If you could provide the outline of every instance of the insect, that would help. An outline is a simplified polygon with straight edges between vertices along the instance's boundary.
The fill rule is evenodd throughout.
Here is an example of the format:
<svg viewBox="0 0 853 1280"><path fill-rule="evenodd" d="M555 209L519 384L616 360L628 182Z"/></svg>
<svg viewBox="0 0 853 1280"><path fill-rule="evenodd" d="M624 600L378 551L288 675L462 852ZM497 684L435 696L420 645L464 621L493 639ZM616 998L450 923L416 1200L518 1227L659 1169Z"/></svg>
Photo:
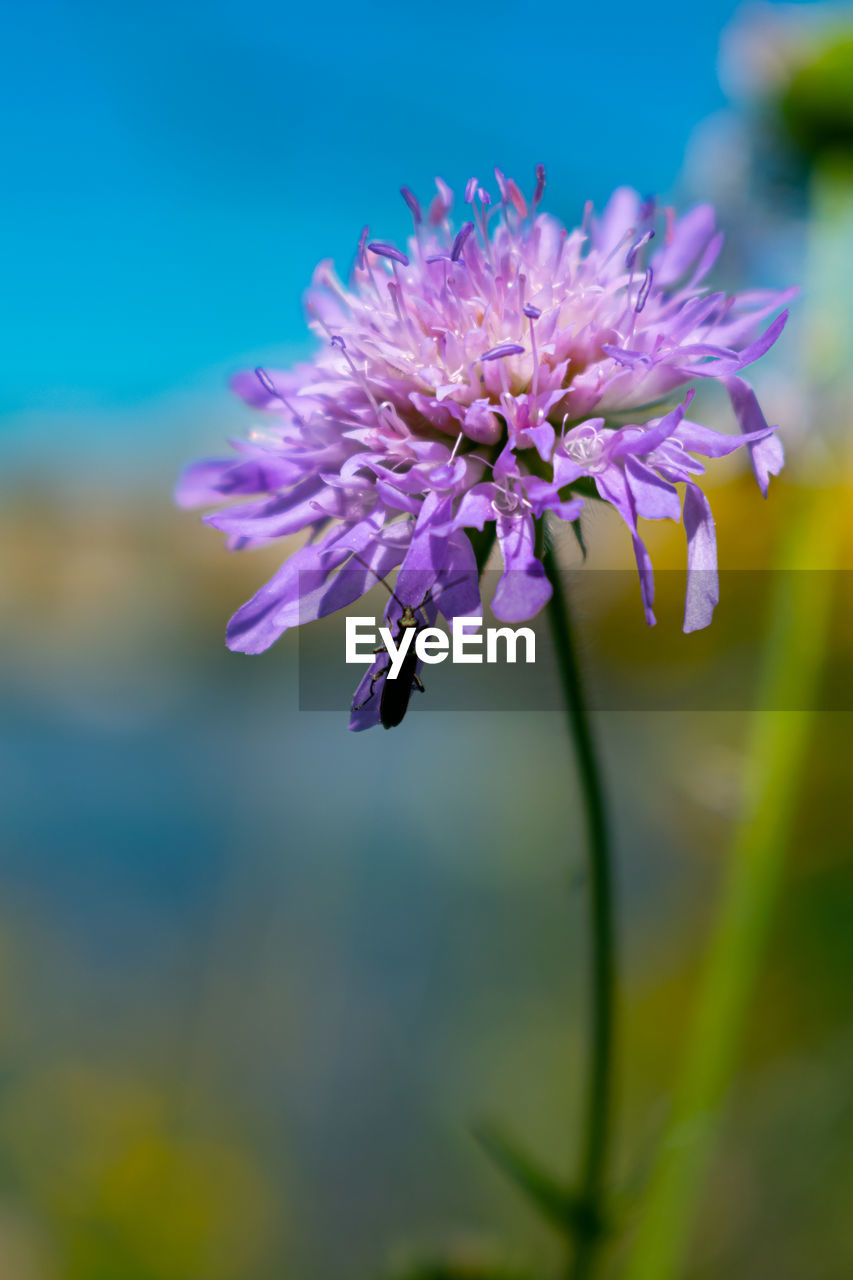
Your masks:
<svg viewBox="0 0 853 1280"><path fill-rule="evenodd" d="M430 625L424 610L436 598L431 589L419 604L412 606L403 604L389 584L356 554L354 558L359 560L382 584L402 610L393 639L395 645L399 645L404 632L414 628L414 634L404 656L396 679L384 679L380 696L379 707L380 722L386 730L401 724L407 712L413 688L425 693L424 686L416 670L418 659L415 643L418 633ZM382 667L372 675L368 694L362 701L352 707L353 712L359 710L373 698L376 682L388 673L390 666L390 659L388 664ZM465 580L461 578L441 589L446 590ZM423 617L423 622L418 620L417 613ZM375 653L383 652L380 647Z"/></svg>

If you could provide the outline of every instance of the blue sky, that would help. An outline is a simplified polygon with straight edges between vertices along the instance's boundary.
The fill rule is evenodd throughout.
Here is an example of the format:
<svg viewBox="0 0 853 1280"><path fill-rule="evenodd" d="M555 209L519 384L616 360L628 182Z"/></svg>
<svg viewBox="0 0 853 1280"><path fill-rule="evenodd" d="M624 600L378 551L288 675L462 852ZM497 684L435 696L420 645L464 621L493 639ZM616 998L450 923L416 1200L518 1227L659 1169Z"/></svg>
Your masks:
<svg viewBox="0 0 853 1280"><path fill-rule="evenodd" d="M490 175L495 162L528 185L537 160L548 165L550 207L569 219L623 181L653 192L672 187L693 125L723 103L715 68L719 32L734 10L731 3L573 6L548 0L526 9L506 4L344 5L339 0L311 5L153 2L131 8L84 0L65 5L37 0L10 10L0 58L8 189L2 212L6 355L0 411L16 450L39 449L65 416L84 445L88 422L118 421L145 448L167 427L174 434L186 410L188 438L199 439L190 406L214 402L228 370L251 358L288 360L305 340L300 297L316 260L331 255L345 272L362 223L384 238L405 235L409 220L397 190L402 182L426 194L438 172L459 188L469 174Z"/></svg>

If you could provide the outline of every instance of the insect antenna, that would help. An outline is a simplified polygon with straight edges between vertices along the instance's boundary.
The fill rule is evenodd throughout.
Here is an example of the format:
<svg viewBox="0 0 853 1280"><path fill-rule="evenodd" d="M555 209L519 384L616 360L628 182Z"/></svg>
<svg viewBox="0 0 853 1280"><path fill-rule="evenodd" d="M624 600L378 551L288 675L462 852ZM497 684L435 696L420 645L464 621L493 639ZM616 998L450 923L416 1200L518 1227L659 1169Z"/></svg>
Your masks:
<svg viewBox="0 0 853 1280"><path fill-rule="evenodd" d="M352 557L356 560L384 586L393 600L403 609L406 607L393 590L384 577L383 577L357 553L353 552Z"/></svg>
<svg viewBox="0 0 853 1280"><path fill-rule="evenodd" d="M426 605L432 603L443 593L452 588L465 582L469 575L464 575L450 582L445 584L434 590L429 591L419 605L408 606L415 610L422 611ZM391 597L404 611L408 607L401 601L384 577L383 577L357 553L353 551L352 558L356 560L376 578L386 589Z"/></svg>
<svg viewBox="0 0 853 1280"><path fill-rule="evenodd" d="M455 586L460 585L466 581L470 575L466 574L448 583L444 584L436 590L428 592L421 604L414 607L421 610L428 604L433 602L443 593L449 590Z"/></svg>

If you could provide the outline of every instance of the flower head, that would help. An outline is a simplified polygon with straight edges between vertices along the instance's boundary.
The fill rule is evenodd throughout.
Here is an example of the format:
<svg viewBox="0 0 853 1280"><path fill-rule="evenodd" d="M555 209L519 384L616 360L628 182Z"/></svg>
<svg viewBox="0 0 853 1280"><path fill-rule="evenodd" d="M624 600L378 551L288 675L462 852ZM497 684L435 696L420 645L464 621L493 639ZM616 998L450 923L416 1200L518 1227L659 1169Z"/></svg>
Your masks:
<svg viewBox="0 0 853 1280"><path fill-rule="evenodd" d="M708 624L716 601L714 524L697 478L705 470L694 454L715 458L747 444L762 492L782 464L782 450L741 373L777 340L787 313L760 329L789 295L761 291L733 297L707 290L703 283L722 246L710 206L698 206L679 219L625 188L616 191L599 219L588 206L581 228L571 231L539 208L546 183L541 165L530 201L497 169L495 199L472 177L463 195L470 214L455 228L449 219L454 195L442 180L426 212L407 188L401 190L415 226L405 250L362 232L349 285L340 281L329 261L318 265L306 298L309 323L324 344L313 361L288 371L256 370L236 375L234 388L269 421L228 459L200 462L186 470L177 491L184 506L251 498L204 517L239 549L307 529L308 540L230 621L226 639L233 650L260 653L289 627L348 606L397 565L447 618L479 609L478 568L468 529L494 529L505 568L491 603L496 616L508 622L529 618L546 603L552 590L536 554L535 527L545 514L575 522L583 504L578 488L614 505L632 533L648 622L653 622L651 565L638 529L638 518L684 520L689 573L685 631ZM675 394L696 378L717 378L727 387L742 435L723 435L684 417L690 399L666 412ZM377 709L354 714L354 728L377 722ZM400 585L388 616L409 601ZM683 511L676 487L684 485Z"/></svg>

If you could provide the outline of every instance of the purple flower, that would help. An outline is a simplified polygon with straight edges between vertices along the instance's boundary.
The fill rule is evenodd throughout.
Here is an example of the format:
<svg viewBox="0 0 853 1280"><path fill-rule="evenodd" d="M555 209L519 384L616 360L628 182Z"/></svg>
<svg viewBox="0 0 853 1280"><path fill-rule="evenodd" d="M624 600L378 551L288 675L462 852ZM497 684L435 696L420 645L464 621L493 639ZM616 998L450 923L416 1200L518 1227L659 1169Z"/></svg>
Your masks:
<svg viewBox="0 0 853 1280"><path fill-rule="evenodd" d="M733 297L707 290L703 283L722 246L710 206L698 206L679 219L626 189L617 189L599 219L588 208L581 227L569 232L552 216L538 212L546 175L538 165L532 202L498 170L495 201L474 178L465 186L472 217L456 231L448 221L454 194L440 179L426 218L413 192L402 189L415 226L405 251L362 231L349 286L340 281L328 260L318 265L306 299L310 325L325 344L313 361L288 371L246 371L233 379L234 390L269 420L227 458L189 466L178 485L177 500L185 506L239 500L204 518L240 549L306 530L306 542L228 623L229 647L252 654L264 650L288 628L348 606L399 565L396 593L385 616L398 621L402 605L430 598L429 613L473 615L481 608L470 529L494 529L505 567L491 605L502 621L527 620L547 602L552 590L536 553L536 523L546 517L576 521L586 492L617 508L633 538L647 620L654 622L652 570L637 520L682 517L687 535L688 577L685 631L708 625L717 597L714 523L697 479L705 470L694 454L716 458L746 444L762 491L783 463L782 449L741 372L775 343L788 313L761 327L792 293L755 292ZM729 394L741 435L724 435L687 419L672 399L696 378L719 379ZM356 694L353 728L378 722L377 699Z"/></svg>
<svg viewBox="0 0 853 1280"><path fill-rule="evenodd" d="M708 502L694 477L704 473L704 466L693 454L722 457L747 443L759 461L765 477L768 466L767 452L780 446L766 423L739 436L724 435L685 418L682 404L665 416L643 424L608 430L603 418L592 419L566 432L553 455L554 478L558 488L575 484L582 477L592 477L598 496L615 507L631 532L647 622L654 625L654 586L650 558L638 530L638 518L680 520L683 511L675 484L685 484L683 516L687 539L688 575L684 622L685 633L708 626L718 599L715 527Z"/></svg>

